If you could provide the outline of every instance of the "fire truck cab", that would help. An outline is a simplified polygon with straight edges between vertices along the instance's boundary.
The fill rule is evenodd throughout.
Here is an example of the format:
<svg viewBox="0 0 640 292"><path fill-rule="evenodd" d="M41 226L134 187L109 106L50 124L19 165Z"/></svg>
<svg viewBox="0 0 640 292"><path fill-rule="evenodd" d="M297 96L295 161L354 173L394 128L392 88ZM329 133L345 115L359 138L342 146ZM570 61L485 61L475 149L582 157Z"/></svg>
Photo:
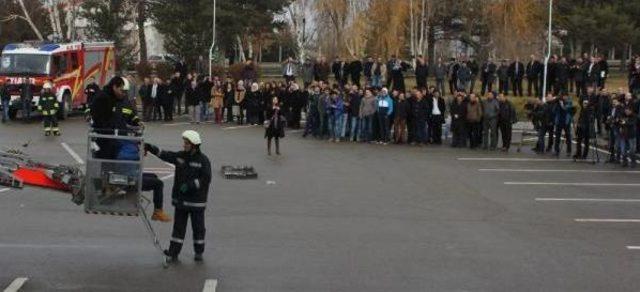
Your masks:
<svg viewBox="0 0 640 292"><path fill-rule="evenodd" d="M9 115L14 120L18 112L22 111L23 106L21 98L21 91L24 86L31 86L33 95L32 108L37 107L43 84L47 81L51 81L61 106L60 117L64 118L74 110L86 108L87 97L84 92L85 85L91 77L95 77L96 83L102 88L115 74L115 56L114 46L112 42L92 43L73 42L75 43L24 43L10 44L5 46L0 57L0 83L6 86L11 97ZM29 85L25 85L28 81Z"/></svg>

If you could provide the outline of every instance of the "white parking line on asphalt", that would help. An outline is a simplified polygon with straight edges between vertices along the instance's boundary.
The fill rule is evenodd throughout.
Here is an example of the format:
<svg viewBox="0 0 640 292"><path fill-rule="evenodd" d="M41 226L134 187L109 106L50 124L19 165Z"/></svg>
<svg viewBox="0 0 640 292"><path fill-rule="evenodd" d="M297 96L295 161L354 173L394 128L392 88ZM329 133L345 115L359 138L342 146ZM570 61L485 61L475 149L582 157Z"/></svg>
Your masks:
<svg viewBox="0 0 640 292"><path fill-rule="evenodd" d="M80 164L84 164L84 162L80 156L67 144L67 143L63 142L61 144L64 149Z"/></svg>
<svg viewBox="0 0 640 292"><path fill-rule="evenodd" d="M0 248L6 248L29 249L104 249L110 247L105 245L81 245L59 244L39 244L17 243L0 243Z"/></svg>
<svg viewBox="0 0 640 292"><path fill-rule="evenodd" d="M640 199L616 199L596 198L536 198L535 201L546 202L599 202L610 203L639 203Z"/></svg>
<svg viewBox="0 0 640 292"><path fill-rule="evenodd" d="M636 183L605 183L607 182L600 183L566 182L504 182L504 185L541 185L564 186L603 186L618 187L616 186L623 187L640 187L640 184Z"/></svg>
<svg viewBox="0 0 640 292"><path fill-rule="evenodd" d="M640 250L640 246L627 246L627 249L630 250Z"/></svg>
<svg viewBox="0 0 640 292"><path fill-rule="evenodd" d="M207 279L204 284L203 290L201 291L206 292L215 292L218 284L218 281L215 279Z"/></svg>
<svg viewBox="0 0 640 292"><path fill-rule="evenodd" d="M24 284L28 279L29 278L23 277L19 277L21 278L16 278L5 290L4 288L4 292L17 292Z"/></svg>
<svg viewBox="0 0 640 292"><path fill-rule="evenodd" d="M0 189L0 193L5 192L11 190L8 188L2 188L4 189Z"/></svg>
<svg viewBox="0 0 640 292"><path fill-rule="evenodd" d="M192 123L189 122L179 122L175 123L167 123L161 125L163 126L173 126L188 125Z"/></svg>
<svg viewBox="0 0 640 292"><path fill-rule="evenodd" d="M229 130L242 129L246 128L257 127L253 125L243 125L241 126L237 126L223 127L222 130Z"/></svg>
<svg viewBox="0 0 640 292"><path fill-rule="evenodd" d="M574 161L571 159L563 159L557 158L559 159L552 158L546 159L548 158L517 158L495 157L476 157L470 158L464 157L462 158L457 158L457 160L462 161L506 161L529 162L561 162Z"/></svg>
<svg viewBox="0 0 640 292"><path fill-rule="evenodd" d="M483 169L478 169L478 171L483 172L548 172L571 173L623 173L636 174L640 174L640 171L611 170L598 170L576 169L511 169L489 168L485 168Z"/></svg>
<svg viewBox="0 0 640 292"><path fill-rule="evenodd" d="M588 223L640 223L640 219L594 219L588 218L590 219L584 218L577 218L579 219L574 219L575 222Z"/></svg>

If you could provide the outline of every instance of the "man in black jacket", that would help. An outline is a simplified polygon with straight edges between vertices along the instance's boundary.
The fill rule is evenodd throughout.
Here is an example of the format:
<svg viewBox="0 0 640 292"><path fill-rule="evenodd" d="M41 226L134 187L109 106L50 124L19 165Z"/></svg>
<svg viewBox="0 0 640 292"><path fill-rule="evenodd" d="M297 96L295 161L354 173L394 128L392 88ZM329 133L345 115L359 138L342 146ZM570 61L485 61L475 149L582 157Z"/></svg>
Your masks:
<svg viewBox="0 0 640 292"><path fill-rule="evenodd" d="M11 98L5 84L0 84L0 101L2 104L2 123L3 123L7 122L9 118L9 114L10 100Z"/></svg>
<svg viewBox="0 0 640 292"><path fill-rule="evenodd" d="M515 108L512 103L508 100L504 94L499 94L498 99L499 103L498 122L498 127L501 134L502 142L502 151L508 152L511 144L512 130L512 125L517 122L517 117Z"/></svg>
<svg viewBox="0 0 640 292"><path fill-rule="evenodd" d="M176 262L184 241L188 219L191 217L194 249L195 253L194 260L198 262L204 261L202 256L205 246L205 211L210 183L212 178L210 160L200 151L201 140L200 136L196 131L189 130L182 133L183 143L183 151L176 152L164 151L151 144L145 144L145 152L149 152L168 163L175 165L175 177L172 192L172 204L175 208L174 223L169 249L164 252L171 262Z"/></svg>
<svg viewBox="0 0 640 292"><path fill-rule="evenodd" d="M538 137L538 146L535 150L539 153L549 152L553 149L554 135L554 111L556 104L555 96L551 93L549 93L546 98L545 103L541 107L540 111L537 112L539 122ZM548 132L548 142L545 150L545 145L544 138Z"/></svg>
<svg viewBox="0 0 640 292"><path fill-rule="evenodd" d="M535 96L539 98L540 94L539 87L540 89L539 81L539 77L542 70L542 64L536 59L535 55L531 55L531 59L527 64L525 69L528 86L527 88L528 96L532 96L532 92L535 92Z"/></svg>
<svg viewBox="0 0 640 292"><path fill-rule="evenodd" d="M605 87L607 76L608 78L609 70L609 66L604 55L600 55L597 59L597 63L599 71L598 73L597 80L598 89L602 89Z"/></svg>
<svg viewBox="0 0 640 292"><path fill-rule="evenodd" d="M497 70L497 74L499 82L499 93L509 94L509 87L508 85L509 81L509 67L507 64L507 60L502 59L500 67L499 65Z"/></svg>
<svg viewBox="0 0 640 292"><path fill-rule="evenodd" d="M597 87L599 78L600 71L600 67L595 57L591 57L589 62L586 62L584 68L583 66L584 77L585 75L586 87L591 86L595 88Z"/></svg>
<svg viewBox="0 0 640 292"><path fill-rule="evenodd" d="M138 94L142 102L143 112L143 121L147 122L151 120L151 118L153 111L153 101L151 97L151 80L147 77L145 77L142 85L139 90Z"/></svg>
<svg viewBox="0 0 640 292"><path fill-rule="evenodd" d="M412 145L415 144L421 145L427 143L426 131L425 127L427 120L428 103L424 98L423 93L416 89L415 94L415 100L412 104L411 109L411 118L414 129L413 132L414 138L411 143Z"/></svg>
<svg viewBox="0 0 640 292"><path fill-rule="evenodd" d="M415 71L416 81L417 86L419 90L424 90L422 89L428 88L427 87L428 69L429 71L428 65L424 58L420 54L417 59Z"/></svg>
<svg viewBox="0 0 640 292"><path fill-rule="evenodd" d="M597 102L595 98L587 96L587 98L581 100L581 109L576 131L577 133L577 139L576 152L573 158L576 159L580 159L585 160L588 156L590 145L590 141L594 136L594 126L595 110Z"/></svg>
<svg viewBox="0 0 640 292"><path fill-rule="evenodd" d="M370 86L371 82L372 82L373 70L372 70L374 62L372 57L368 55L364 64L364 75L366 80L365 84L368 86Z"/></svg>
<svg viewBox="0 0 640 292"><path fill-rule="evenodd" d="M357 58L352 61L348 67L352 82L354 84L360 87L360 80L363 69L363 65L361 61Z"/></svg>
<svg viewBox="0 0 640 292"><path fill-rule="evenodd" d="M515 61L510 65L509 70L509 74L511 81L514 96L523 96L522 85L522 80L525 74L525 70L524 65L520 62L518 57L516 57Z"/></svg>
<svg viewBox="0 0 640 292"><path fill-rule="evenodd" d="M92 122L92 126L99 134L113 134L114 130L127 131L130 126L142 126L135 109L130 103L124 90L125 85L124 80L117 76L112 79L97 96L91 106L90 110ZM96 158L107 159L115 159L118 150L118 146L113 139L98 139L96 142L100 148L95 155Z"/></svg>
<svg viewBox="0 0 640 292"><path fill-rule="evenodd" d="M570 68L566 59L566 57L562 57L559 63L556 64L555 71L556 80L554 88L554 94L563 96L568 94L568 84L569 80Z"/></svg>
<svg viewBox="0 0 640 292"><path fill-rule="evenodd" d="M449 108L450 108L451 122L451 131L453 134L451 147L455 147L466 148L466 139L467 135L466 128L466 115L467 105L463 94L457 92L455 95L454 100L451 101Z"/></svg>
<svg viewBox="0 0 640 292"><path fill-rule="evenodd" d="M25 78L23 84L21 85L20 96L22 104L22 110L23 110L22 114L24 122L30 122L32 106L33 94L33 86L31 83L30 78Z"/></svg>
<svg viewBox="0 0 640 292"><path fill-rule="evenodd" d="M339 57L337 56L336 56L334 61L331 66L331 71L333 72L335 80L339 85L340 83L340 87L343 87L345 82L345 77L343 74L344 72L345 62L341 61Z"/></svg>
<svg viewBox="0 0 640 292"><path fill-rule="evenodd" d="M482 81L481 95L485 95L486 91L493 92L493 85L497 68L496 64L493 62L492 58L488 58L486 62L482 65L481 70L481 83Z"/></svg>
<svg viewBox="0 0 640 292"><path fill-rule="evenodd" d="M573 76L573 80L575 83L575 90L576 96L581 96L583 95L586 88L585 87L585 77L582 69L584 64L584 62L582 58L578 58L574 64L572 64L571 69L571 73Z"/></svg>

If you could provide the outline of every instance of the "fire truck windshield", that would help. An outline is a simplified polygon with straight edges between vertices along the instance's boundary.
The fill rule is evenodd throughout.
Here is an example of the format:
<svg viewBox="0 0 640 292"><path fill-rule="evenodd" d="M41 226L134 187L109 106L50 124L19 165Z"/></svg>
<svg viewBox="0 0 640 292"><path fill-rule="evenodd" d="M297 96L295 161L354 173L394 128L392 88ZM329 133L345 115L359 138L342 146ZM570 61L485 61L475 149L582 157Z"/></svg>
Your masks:
<svg viewBox="0 0 640 292"><path fill-rule="evenodd" d="M46 55L24 54L3 54L0 59L0 75L48 75L50 66L50 56Z"/></svg>

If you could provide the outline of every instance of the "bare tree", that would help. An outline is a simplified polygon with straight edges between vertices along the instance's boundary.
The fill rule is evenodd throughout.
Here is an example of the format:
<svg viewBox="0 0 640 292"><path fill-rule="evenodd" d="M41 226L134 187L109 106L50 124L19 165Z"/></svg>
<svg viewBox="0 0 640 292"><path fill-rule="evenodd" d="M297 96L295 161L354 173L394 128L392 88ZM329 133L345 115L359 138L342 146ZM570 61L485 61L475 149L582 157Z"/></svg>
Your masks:
<svg viewBox="0 0 640 292"><path fill-rule="evenodd" d="M29 13L25 5L24 0L15 0L19 5L23 14L24 15L13 14L8 16L1 20L4 22L13 20L17 19L21 19L27 22L31 28L32 30L39 40L44 40L42 34L38 28L34 23L31 18Z"/></svg>
<svg viewBox="0 0 640 292"><path fill-rule="evenodd" d="M296 43L298 50L298 56L300 63L303 63L306 57L306 51L309 45L315 37L317 30L315 25L306 25L313 20L314 13L312 4L307 0L296 0L287 7L286 19L289 24L292 33L295 37Z"/></svg>

